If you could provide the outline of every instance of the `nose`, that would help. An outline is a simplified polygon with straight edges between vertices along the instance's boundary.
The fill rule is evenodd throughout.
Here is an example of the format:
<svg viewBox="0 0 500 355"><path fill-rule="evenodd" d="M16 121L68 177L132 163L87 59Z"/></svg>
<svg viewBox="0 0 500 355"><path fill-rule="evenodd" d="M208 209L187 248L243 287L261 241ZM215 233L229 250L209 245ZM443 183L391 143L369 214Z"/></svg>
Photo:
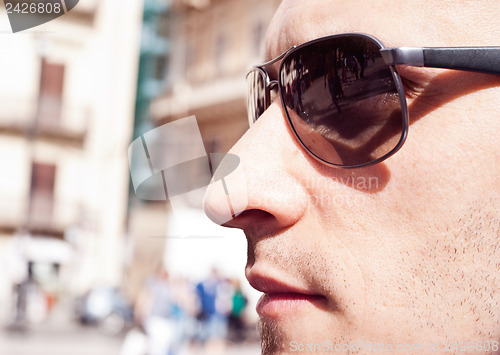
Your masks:
<svg viewBox="0 0 500 355"><path fill-rule="evenodd" d="M285 122L281 108L275 101L229 152L239 157L241 163L236 170L222 181L216 181L208 187L204 201L204 207L206 215L220 225L244 229L256 227L256 221L260 227L265 220L279 228L284 228L292 225L299 220L305 212L307 205L307 195L300 182L301 162L304 158L298 145Z"/></svg>

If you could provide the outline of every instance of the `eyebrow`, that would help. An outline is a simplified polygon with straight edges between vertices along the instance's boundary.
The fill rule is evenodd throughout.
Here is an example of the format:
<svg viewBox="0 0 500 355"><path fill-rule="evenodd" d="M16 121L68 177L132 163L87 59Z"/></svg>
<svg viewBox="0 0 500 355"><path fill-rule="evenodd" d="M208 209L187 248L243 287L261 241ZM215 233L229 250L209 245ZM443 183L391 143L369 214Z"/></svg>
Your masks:
<svg viewBox="0 0 500 355"><path fill-rule="evenodd" d="M478 72L483 73L500 75L500 47L401 47L397 48L386 48L379 50L386 64L391 65L403 65L425 67L442 68Z"/></svg>

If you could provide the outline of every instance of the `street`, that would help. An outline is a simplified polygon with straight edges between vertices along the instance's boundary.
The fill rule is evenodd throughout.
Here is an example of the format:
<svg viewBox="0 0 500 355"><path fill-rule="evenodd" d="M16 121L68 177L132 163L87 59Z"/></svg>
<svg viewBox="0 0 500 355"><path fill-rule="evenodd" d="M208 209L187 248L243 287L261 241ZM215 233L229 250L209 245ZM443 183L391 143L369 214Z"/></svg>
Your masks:
<svg viewBox="0 0 500 355"><path fill-rule="evenodd" d="M109 337L101 334L95 329L87 327L82 327L77 324L65 323L54 324L53 322L45 322L40 324L31 326L29 330L25 332L8 331L4 327L0 333L0 355L66 355L70 354L75 355L106 355L119 354L121 343L121 339L117 337Z"/></svg>
<svg viewBox="0 0 500 355"><path fill-rule="evenodd" d="M119 355L123 340L123 337L113 337L102 334L96 328L87 326L81 326L72 320L59 318L57 319L50 319L42 323L30 326L29 330L25 332L8 331L4 326L0 331L0 355L113 355ZM234 345L227 347L223 354L233 355L255 355L260 353L259 343L240 345ZM204 354L203 350L192 347L183 351L181 355L200 355Z"/></svg>

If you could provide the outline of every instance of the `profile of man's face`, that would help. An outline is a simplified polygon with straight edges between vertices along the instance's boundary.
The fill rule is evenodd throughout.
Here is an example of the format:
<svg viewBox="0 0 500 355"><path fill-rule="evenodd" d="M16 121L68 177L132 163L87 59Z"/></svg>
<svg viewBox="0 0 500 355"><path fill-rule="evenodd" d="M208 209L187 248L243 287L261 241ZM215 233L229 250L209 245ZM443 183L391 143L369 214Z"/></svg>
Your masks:
<svg viewBox="0 0 500 355"><path fill-rule="evenodd" d="M495 353L494 343L500 341L500 76L436 69L403 67L398 69L405 86L410 118L409 136L403 148L395 155L382 163L365 168L345 170L328 167L316 161L299 145L286 121L278 99L274 102L230 152L240 157L245 177L246 210L225 225L243 229L248 241L247 277L251 285L265 294L257 306L264 353L293 353L312 345L322 344L322 350L369 353L368 344L390 344L395 353L459 353L461 344L474 342L468 353ZM367 33L379 39L388 47L411 46L500 46L500 7L497 1L444 1L386 0L380 1L284 0L273 19L266 40L266 59L274 58L292 46L315 38L338 33ZM205 202L207 213L215 219L227 196L209 189ZM228 192L233 203L239 198L237 186ZM360 345L357 349L335 346L354 343Z"/></svg>

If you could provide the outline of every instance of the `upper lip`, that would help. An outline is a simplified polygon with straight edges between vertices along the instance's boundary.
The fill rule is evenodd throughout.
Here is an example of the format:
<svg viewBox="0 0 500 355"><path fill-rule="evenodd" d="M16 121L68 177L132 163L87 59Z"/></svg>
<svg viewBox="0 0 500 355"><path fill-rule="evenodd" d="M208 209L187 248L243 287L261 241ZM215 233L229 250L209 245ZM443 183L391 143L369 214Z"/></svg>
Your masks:
<svg viewBox="0 0 500 355"><path fill-rule="evenodd" d="M250 272L247 274L247 278L251 286L257 290L266 294L290 293L315 296L319 294L307 288L302 287L289 284L276 279L271 277L265 276L254 272Z"/></svg>

